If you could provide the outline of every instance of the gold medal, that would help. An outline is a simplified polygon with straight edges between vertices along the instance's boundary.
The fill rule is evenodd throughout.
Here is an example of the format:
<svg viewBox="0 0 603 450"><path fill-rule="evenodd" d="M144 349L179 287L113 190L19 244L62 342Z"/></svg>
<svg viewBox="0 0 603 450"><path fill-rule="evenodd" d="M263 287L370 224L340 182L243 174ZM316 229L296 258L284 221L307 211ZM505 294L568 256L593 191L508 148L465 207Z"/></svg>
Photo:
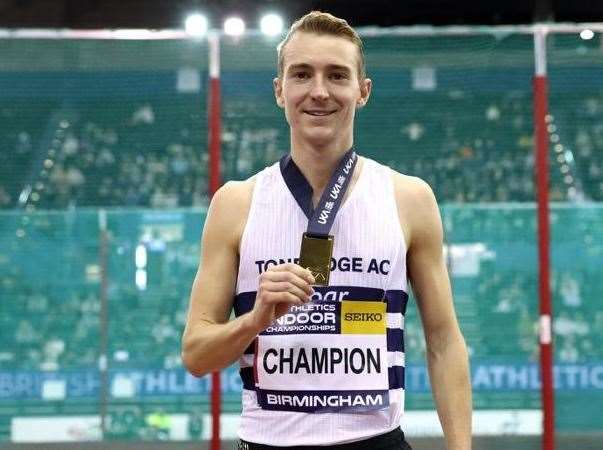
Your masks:
<svg viewBox="0 0 603 450"><path fill-rule="evenodd" d="M306 233L303 233L299 261L299 265L311 272L315 280L315 285L327 286L329 280L331 260L334 240L332 235L323 237L317 236L310 236Z"/></svg>

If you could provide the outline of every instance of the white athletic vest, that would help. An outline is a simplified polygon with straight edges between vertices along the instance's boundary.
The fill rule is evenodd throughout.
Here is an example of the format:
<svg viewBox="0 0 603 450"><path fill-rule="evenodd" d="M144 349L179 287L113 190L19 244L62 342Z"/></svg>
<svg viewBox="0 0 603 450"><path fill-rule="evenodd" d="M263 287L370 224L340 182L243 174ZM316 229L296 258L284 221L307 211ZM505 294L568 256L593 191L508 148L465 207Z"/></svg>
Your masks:
<svg viewBox="0 0 603 450"><path fill-rule="evenodd" d="M360 440L388 432L399 426L404 407L404 349L403 338L404 316L407 301L406 248L398 217L390 168L365 158L358 180L336 216L331 233L335 237L329 287L316 287L311 302L303 307L295 307L260 335L240 359L240 370L243 386L240 438L250 442L280 446L337 444ZM237 317L251 310L256 296L259 275L269 267L298 259L302 234L306 231L308 220L289 190L276 163L257 174L249 215L240 245L240 261L234 306Z"/></svg>

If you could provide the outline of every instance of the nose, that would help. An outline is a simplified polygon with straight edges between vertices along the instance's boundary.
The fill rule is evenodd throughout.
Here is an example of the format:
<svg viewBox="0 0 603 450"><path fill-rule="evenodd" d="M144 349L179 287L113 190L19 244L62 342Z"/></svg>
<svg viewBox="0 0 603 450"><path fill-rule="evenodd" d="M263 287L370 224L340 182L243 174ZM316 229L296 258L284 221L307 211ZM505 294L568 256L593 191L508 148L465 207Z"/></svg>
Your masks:
<svg viewBox="0 0 603 450"><path fill-rule="evenodd" d="M318 75L313 78L313 80L311 88L310 95L313 100L322 101L327 100L329 96L329 93L323 76Z"/></svg>

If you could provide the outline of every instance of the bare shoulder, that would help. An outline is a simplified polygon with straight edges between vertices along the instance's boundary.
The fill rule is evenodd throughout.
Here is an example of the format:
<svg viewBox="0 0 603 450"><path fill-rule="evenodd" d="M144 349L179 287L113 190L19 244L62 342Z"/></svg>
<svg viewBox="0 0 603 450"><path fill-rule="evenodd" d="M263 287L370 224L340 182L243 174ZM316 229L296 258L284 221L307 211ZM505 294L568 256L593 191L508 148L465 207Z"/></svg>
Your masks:
<svg viewBox="0 0 603 450"><path fill-rule="evenodd" d="M206 224L206 228L209 227L227 241L237 247L244 228L249 211L255 182L255 176L243 181L229 181L217 190L212 199L209 207Z"/></svg>
<svg viewBox="0 0 603 450"><path fill-rule="evenodd" d="M417 238L420 233L424 232L435 231L441 226L441 222L439 210L434 192L428 183L421 178L402 174L395 171L391 170L397 206L401 225L408 243L412 242L413 238Z"/></svg>
<svg viewBox="0 0 603 450"><path fill-rule="evenodd" d="M214 195L211 202L212 206L216 205L220 205L225 202L231 204L235 204L240 207L246 203L250 203L254 185L255 183L255 176L252 177L242 181L229 181L219 188Z"/></svg>
<svg viewBox="0 0 603 450"><path fill-rule="evenodd" d="M406 175L397 172L391 169L396 197L398 201L402 200L406 202L417 203L413 206L419 206L427 201L435 201L435 196L432 189L428 183L422 179L418 177Z"/></svg>

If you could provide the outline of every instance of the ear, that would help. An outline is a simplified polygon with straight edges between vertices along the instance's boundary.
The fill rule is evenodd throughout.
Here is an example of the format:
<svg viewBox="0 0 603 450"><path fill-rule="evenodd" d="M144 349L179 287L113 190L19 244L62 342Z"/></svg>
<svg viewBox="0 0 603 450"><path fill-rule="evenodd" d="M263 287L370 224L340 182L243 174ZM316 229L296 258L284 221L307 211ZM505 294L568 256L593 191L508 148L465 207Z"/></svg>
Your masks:
<svg viewBox="0 0 603 450"><path fill-rule="evenodd" d="M360 82L360 96L357 101L357 109L361 108L366 105L370 96L372 88L372 79L366 78Z"/></svg>
<svg viewBox="0 0 603 450"><path fill-rule="evenodd" d="M274 93L277 105L281 108L284 108L284 100L282 96L282 80L278 77L277 77L273 79L273 83Z"/></svg>

